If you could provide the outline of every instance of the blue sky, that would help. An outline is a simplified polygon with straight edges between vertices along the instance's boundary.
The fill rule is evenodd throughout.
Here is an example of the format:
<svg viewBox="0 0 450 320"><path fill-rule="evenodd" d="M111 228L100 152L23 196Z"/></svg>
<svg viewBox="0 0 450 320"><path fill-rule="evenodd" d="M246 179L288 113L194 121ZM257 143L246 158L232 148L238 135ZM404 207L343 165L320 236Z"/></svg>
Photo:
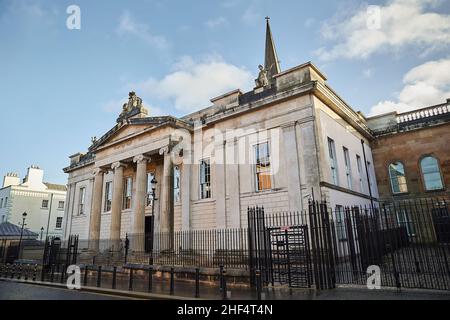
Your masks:
<svg viewBox="0 0 450 320"><path fill-rule="evenodd" d="M0 157L0 176L12 171L24 176L28 165L38 163L45 171L45 180L66 184L66 175L61 171L68 163L68 155L88 149L92 135L99 137L113 126L129 91L135 90L149 108L151 115L171 114L181 116L207 106L210 98L239 87L243 90L250 90L257 73L257 67L264 59L265 16L269 15L282 70L311 60L327 75L330 85L356 110L371 114L395 110L403 111L445 101L450 95L450 0L388 0L367 2L353 1L298 1L228 0L164 1L158 0L112 1L102 0L76 1L0 0L0 133L2 138ZM81 8L81 30L69 30L66 26L66 8L73 3ZM368 5L379 5L380 24L370 29L366 21L376 16L367 11Z"/></svg>

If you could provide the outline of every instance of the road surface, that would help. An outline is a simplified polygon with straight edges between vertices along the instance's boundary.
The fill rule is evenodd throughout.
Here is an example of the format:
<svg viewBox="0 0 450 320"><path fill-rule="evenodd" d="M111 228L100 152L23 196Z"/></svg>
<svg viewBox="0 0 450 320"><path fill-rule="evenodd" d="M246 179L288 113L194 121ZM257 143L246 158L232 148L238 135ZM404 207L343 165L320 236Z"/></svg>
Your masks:
<svg viewBox="0 0 450 320"><path fill-rule="evenodd" d="M18 283L12 282L0 281L0 300L118 300L131 299L123 297L125 298L103 294L91 293L74 290L63 289L29 284Z"/></svg>

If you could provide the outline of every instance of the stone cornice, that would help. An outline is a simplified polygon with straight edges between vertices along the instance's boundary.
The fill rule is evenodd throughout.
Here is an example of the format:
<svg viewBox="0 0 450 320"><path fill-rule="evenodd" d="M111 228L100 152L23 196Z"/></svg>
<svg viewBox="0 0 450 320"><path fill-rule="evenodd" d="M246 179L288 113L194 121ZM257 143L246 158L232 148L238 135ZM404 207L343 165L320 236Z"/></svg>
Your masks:
<svg viewBox="0 0 450 320"><path fill-rule="evenodd" d="M343 100L336 94L332 88L325 84L319 82L315 82L314 94L332 110L342 117L345 120L349 123L360 133L366 138L370 140L374 140L374 137L371 132L371 131L365 122L365 119L362 120L360 116Z"/></svg>

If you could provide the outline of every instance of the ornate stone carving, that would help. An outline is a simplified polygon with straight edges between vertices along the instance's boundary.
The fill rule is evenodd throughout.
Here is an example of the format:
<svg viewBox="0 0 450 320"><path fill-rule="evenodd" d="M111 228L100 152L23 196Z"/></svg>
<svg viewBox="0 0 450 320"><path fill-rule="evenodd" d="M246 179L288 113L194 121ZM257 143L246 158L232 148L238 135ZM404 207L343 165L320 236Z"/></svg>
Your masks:
<svg viewBox="0 0 450 320"><path fill-rule="evenodd" d="M92 174L94 177L99 175L102 174L106 173L106 170L105 170L101 168L95 168L92 173Z"/></svg>
<svg viewBox="0 0 450 320"><path fill-rule="evenodd" d="M140 163L144 161L149 162L151 161L151 158L148 157L143 155L138 155L133 158L133 162L136 163Z"/></svg>
<svg viewBox="0 0 450 320"><path fill-rule="evenodd" d="M259 65L258 67L260 71L258 77L255 81L256 87L258 88L267 86L269 83L267 75L268 72L267 71L262 65Z"/></svg>
<svg viewBox="0 0 450 320"><path fill-rule="evenodd" d="M126 165L121 162L116 162L112 164L111 167L112 170L115 170L121 167L126 167Z"/></svg>
<svg viewBox="0 0 450 320"><path fill-rule="evenodd" d="M162 155L167 155L170 151L169 146L166 146L164 147L159 150L159 154Z"/></svg>
<svg viewBox="0 0 450 320"><path fill-rule="evenodd" d="M148 114L148 110L144 107L142 103L142 99L136 95L137 94L133 91L128 93L130 94L129 95L128 102L123 105L121 114L120 115L117 122L121 122L131 116L134 116L140 114L146 115Z"/></svg>

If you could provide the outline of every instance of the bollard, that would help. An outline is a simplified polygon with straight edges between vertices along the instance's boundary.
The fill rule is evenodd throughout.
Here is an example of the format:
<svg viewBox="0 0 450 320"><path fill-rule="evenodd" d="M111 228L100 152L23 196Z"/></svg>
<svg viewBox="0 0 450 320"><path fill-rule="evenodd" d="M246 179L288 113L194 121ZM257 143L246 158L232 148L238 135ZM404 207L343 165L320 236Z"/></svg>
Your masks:
<svg viewBox="0 0 450 320"><path fill-rule="evenodd" d="M93 256L92 261L92 265L95 265L96 256Z"/></svg>
<svg viewBox="0 0 450 320"><path fill-rule="evenodd" d="M152 282L153 274L153 269L151 266L148 271L148 292L150 293L152 292L152 288L153 282L152 284L153 280Z"/></svg>
<svg viewBox="0 0 450 320"><path fill-rule="evenodd" d="M101 287L101 280L102 266L98 266L97 277L97 287Z"/></svg>
<svg viewBox="0 0 450 320"><path fill-rule="evenodd" d="M225 266L221 265L219 267L219 281L220 291L223 291L223 273L224 267Z"/></svg>
<svg viewBox="0 0 450 320"><path fill-rule="evenodd" d="M259 269L257 269L255 273L256 277L256 282L257 296L257 300L261 300L261 273Z"/></svg>
<svg viewBox="0 0 450 320"><path fill-rule="evenodd" d="M16 266L14 263L12 267L11 279L15 278L14 277L14 275L16 270Z"/></svg>
<svg viewBox="0 0 450 320"><path fill-rule="evenodd" d="M24 280L27 281L28 281L28 274L29 268L29 264L27 264L25 268L25 275Z"/></svg>
<svg viewBox="0 0 450 320"><path fill-rule="evenodd" d="M133 289L133 270L134 269L130 268L129 279L129 291L132 291Z"/></svg>
<svg viewBox="0 0 450 320"><path fill-rule="evenodd" d="M41 270L41 282L44 282L45 280L45 272L46 266L45 268L43 264Z"/></svg>
<svg viewBox="0 0 450 320"><path fill-rule="evenodd" d="M117 272L117 268L115 265L113 268L113 274L112 285L112 289L116 289L116 280Z"/></svg>
<svg viewBox="0 0 450 320"><path fill-rule="evenodd" d="M223 266L221 266L221 270L222 274L221 273L222 283L222 296L223 300L227 300L227 290L226 279L225 277L226 271L225 271Z"/></svg>
<svg viewBox="0 0 450 320"><path fill-rule="evenodd" d="M19 279L19 281L22 277L22 275L23 269L21 264L17 267L19 267L19 270L17 279Z"/></svg>
<svg viewBox="0 0 450 320"><path fill-rule="evenodd" d="M174 270L173 266L170 270L170 295L173 295L174 293Z"/></svg>
<svg viewBox="0 0 450 320"><path fill-rule="evenodd" d="M33 276L32 281L34 282L36 281L37 273L37 264L35 264L34 267Z"/></svg>
<svg viewBox="0 0 450 320"><path fill-rule="evenodd" d="M199 278L200 274L199 276L200 271L199 268L196 268L195 277L195 298L199 298L200 297Z"/></svg>
<svg viewBox="0 0 450 320"><path fill-rule="evenodd" d="M63 284L64 282L65 272L67 269L62 266L61 268L60 283Z"/></svg>
<svg viewBox="0 0 450 320"><path fill-rule="evenodd" d="M51 267L51 271L50 282L54 283L53 282L54 278L55 266L53 263Z"/></svg>
<svg viewBox="0 0 450 320"><path fill-rule="evenodd" d="M88 265L85 265L84 274L84 286L87 286L88 272Z"/></svg>

